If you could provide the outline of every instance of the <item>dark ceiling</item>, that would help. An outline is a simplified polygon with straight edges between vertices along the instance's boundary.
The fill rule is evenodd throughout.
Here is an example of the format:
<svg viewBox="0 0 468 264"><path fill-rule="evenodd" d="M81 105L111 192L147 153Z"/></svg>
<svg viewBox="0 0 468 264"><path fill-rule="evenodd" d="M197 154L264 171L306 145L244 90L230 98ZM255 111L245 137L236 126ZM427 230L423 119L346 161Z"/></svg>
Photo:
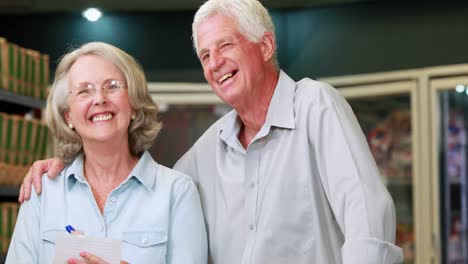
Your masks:
<svg viewBox="0 0 468 264"><path fill-rule="evenodd" d="M70 12L80 10L89 7L97 7L109 11L169 11L196 10L205 0L100 0L102 1L92 0L0 0L0 13L20 13L55 12ZM315 7L358 2L362 2L364 0L263 0L261 1L267 8L294 8Z"/></svg>

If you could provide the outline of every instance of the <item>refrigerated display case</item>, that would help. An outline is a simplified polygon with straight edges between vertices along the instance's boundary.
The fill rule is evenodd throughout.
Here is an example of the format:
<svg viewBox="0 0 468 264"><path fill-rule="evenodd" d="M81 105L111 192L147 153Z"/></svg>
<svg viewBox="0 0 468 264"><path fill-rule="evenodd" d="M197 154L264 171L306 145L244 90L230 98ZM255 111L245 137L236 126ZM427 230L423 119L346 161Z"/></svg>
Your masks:
<svg viewBox="0 0 468 264"><path fill-rule="evenodd" d="M370 147L389 190L395 202L397 217L397 244L404 249L406 262L421 264L468 264L468 182L467 167L468 89L468 64L461 64L414 69L391 72L338 77L322 79L340 89L351 104L362 127L368 138ZM395 132L399 140L396 144L395 151L391 151ZM411 149L408 152L408 131L410 131ZM410 111L410 125L408 125L408 103ZM406 181L411 170L411 181Z"/></svg>
<svg viewBox="0 0 468 264"><path fill-rule="evenodd" d="M368 141L370 149L378 166L380 173L394 202L396 211L396 244L403 249L405 258L405 263L414 263L414 235L413 188L413 175L412 171L413 155L411 122L410 99L408 95L393 95L391 96L348 99L356 115L366 137Z"/></svg>
<svg viewBox="0 0 468 264"><path fill-rule="evenodd" d="M468 117L468 64L426 68L391 72L327 78L320 79L339 89L350 104L368 140L369 146L379 168L380 174L395 202L397 228L396 233L396 244L405 250L405 263L424 264L466 264L468 252L467 224L468 220L467 139ZM160 116L165 126L152 151L158 160L170 167L213 122L230 109L215 96L207 84L169 83L152 83L150 88L153 98L162 108Z"/></svg>
<svg viewBox="0 0 468 264"><path fill-rule="evenodd" d="M163 124L163 128L157 138L154 144L149 150L156 161L165 166L172 168L177 160L188 150L203 133L206 129L229 110L223 105L206 103L206 104L171 105L160 112L159 117Z"/></svg>
<svg viewBox="0 0 468 264"><path fill-rule="evenodd" d="M440 242L440 263L449 264L468 264L468 193L467 154L468 100L468 68L465 75L459 76L457 71L456 76L445 76L441 78L432 78L430 82L432 105L434 119L432 126L434 151L433 155L434 173L438 188L435 200L439 213L438 235Z"/></svg>
<svg viewBox="0 0 468 264"><path fill-rule="evenodd" d="M159 105L159 113L158 118L162 122L163 128L149 151L155 160L159 163L168 167L172 167L175 163L195 142L211 124L232 109L225 104L213 94L207 84L187 83L149 83L149 89L153 99Z"/></svg>
<svg viewBox="0 0 468 264"><path fill-rule="evenodd" d="M413 73L395 77L385 77L383 81L363 76L364 83L358 79L353 78L349 81L332 80L332 84L339 88L345 96L355 112L365 134L369 141L369 146L378 164L382 177L395 203L397 225L396 244L403 248L405 255L405 263L426 263L423 257L417 258L418 250L422 252L425 239L421 230L426 227L421 222L421 207L420 188L424 184L418 184L421 180L419 169L419 140L417 134L419 130L418 119L417 89L418 87L417 76ZM195 141L213 122L230 109L213 95L209 87L202 84L152 84L150 88L154 100L160 105L163 110L160 115L164 128L151 150L156 160L167 166L171 166Z"/></svg>
<svg viewBox="0 0 468 264"><path fill-rule="evenodd" d="M338 81L334 79L325 80L338 88L350 104L367 139L372 154L379 168L380 176L386 185L395 205L396 215L396 244L404 250L404 263L416 263L417 238L415 234L416 213L417 201L414 196L416 183L419 178L414 175L418 172L417 149L418 139L414 132L418 130L416 97L417 91L417 81L412 77L405 77L406 80L380 81L372 81L372 83L360 83L368 79L364 78L360 81L351 77L349 82Z"/></svg>

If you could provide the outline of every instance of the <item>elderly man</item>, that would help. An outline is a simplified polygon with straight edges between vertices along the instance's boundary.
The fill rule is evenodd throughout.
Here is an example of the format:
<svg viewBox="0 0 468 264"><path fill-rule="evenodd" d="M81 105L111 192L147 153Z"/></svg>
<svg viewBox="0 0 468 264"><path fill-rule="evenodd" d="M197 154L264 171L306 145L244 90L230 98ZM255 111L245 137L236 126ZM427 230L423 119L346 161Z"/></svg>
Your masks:
<svg viewBox="0 0 468 264"><path fill-rule="evenodd" d="M208 231L211 262L217 264L254 264L357 263L397 263L403 260L402 250L393 244L395 236L395 215L393 202L382 182L364 136L350 107L341 95L329 85L306 78L296 82L278 68L274 27L268 11L256 0L208 0L196 13L193 24L193 42L207 81L217 96L235 109L212 125L177 163L174 168L194 177L199 189ZM32 178L39 183L40 174L51 166L50 176L64 165L55 159L47 161L37 162L25 179L21 199L29 197Z"/></svg>

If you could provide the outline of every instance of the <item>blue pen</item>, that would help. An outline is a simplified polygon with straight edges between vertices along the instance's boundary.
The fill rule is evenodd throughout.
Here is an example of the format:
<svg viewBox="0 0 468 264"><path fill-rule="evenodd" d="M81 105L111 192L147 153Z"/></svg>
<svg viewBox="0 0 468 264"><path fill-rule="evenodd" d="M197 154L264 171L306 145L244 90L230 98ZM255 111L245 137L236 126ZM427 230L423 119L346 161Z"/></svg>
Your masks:
<svg viewBox="0 0 468 264"><path fill-rule="evenodd" d="M67 225L65 228L68 233L73 234L73 232L77 232L76 231L71 225Z"/></svg>
<svg viewBox="0 0 468 264"><path fill-rule="evenodd" d="M68 224L65 228L67 232L73 235L84 236L84 234L79 231L76 230L73 226L69 225Z"/></svg>

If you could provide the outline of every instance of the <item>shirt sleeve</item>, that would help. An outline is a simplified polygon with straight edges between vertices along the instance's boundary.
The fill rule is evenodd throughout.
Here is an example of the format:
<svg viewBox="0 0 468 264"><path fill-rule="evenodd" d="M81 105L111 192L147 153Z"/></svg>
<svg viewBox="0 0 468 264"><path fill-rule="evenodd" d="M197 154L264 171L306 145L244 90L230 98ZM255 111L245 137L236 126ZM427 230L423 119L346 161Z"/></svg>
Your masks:
<svg viewBox="0 0 468 264"><path fill-rule="evenodd" d="M168 243L167 264L206 264L208 256L207 236L203 213L198 192L194 183L190 178L185 178L186 180L175 187L169 231L170 235L170 239Z"/></svg>
<svg viewBox="0 0 468 264"><path fill-rule="evenodd" d="M39 254L40 232L40 200L35 191L33 189L30 200L25 202L21 205L8 251L5 264L24 263L38 263Z"/></svg>
<svg viewBox="0 0 468 264"><path fill-rule="evenodd" d="M177 161L173 167L173 169L174 169L187 175L188 175L193 178L194 174L195 167L194 164L195 164L193 152L193 147L188 151Z"/></svg>
<svg viewBox="0 0 468 264"><path fill-rule="evenodd" d="M336 90L330 87L321 94L320 103L316 104L309 113L311 122L309 128L309 135L317 154L317 164L324 189L335 217L345 237L345 242L341 249L343 264L349 264L377 263L388 264L399 263L403 261L403 254L401 249L394 245L395 237L395 210L393 202L379 175L379 171L371 154L366 140L349 104Z"/></svg>

